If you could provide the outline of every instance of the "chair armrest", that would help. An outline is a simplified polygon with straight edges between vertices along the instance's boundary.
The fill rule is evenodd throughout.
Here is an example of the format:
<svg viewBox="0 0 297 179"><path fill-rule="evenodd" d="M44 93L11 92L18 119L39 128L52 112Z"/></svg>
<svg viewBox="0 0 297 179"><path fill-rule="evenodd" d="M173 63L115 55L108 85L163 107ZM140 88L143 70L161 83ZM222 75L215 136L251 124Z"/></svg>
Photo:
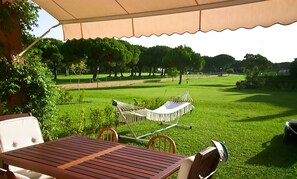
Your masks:
<svg viewBox="0 0 297 179"><path fill-rule="evenodd" d="M187 158L187 159L183 161L180 168L178 172L178 176L177 179L185 179L187 178L193 162L195 158L195 154L194 156L191 156Z"/></svg>

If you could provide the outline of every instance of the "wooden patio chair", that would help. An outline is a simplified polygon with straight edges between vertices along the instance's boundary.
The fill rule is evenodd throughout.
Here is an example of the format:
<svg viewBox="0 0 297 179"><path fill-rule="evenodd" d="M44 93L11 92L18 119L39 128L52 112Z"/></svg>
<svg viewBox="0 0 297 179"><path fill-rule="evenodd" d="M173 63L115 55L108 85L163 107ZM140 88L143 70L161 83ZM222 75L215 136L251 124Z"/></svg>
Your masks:
<svg viewBox="0 0 297 179"><path fill-rule="evenodd" d="M215 141L212 141L214 145L214 147L209 147L203 150L196 154L196 156L192 156L186 159L181 165L180 169L178 173L178 179L204 179L208 178L208 179L212 178L212 177L216 171L219 161L225 162L227 161L229 156L228 151L224 143Z"/></svg>
<svg viewBox="0 0 297 179"><path fill-rule="evenodd" d="M98 133L98 139L105 140L105 141L118 142L118 135L116 131L112 128L105 128L101 129Z"/></svg>
<svg viewBox="0 0 297 179"><path fill-rule="evenodd" d="M154 136L148 141L147 146L148 149L156 150L171 153L176 153L176 145L175 143L170 137L162 135L158 135Z"/></svg>

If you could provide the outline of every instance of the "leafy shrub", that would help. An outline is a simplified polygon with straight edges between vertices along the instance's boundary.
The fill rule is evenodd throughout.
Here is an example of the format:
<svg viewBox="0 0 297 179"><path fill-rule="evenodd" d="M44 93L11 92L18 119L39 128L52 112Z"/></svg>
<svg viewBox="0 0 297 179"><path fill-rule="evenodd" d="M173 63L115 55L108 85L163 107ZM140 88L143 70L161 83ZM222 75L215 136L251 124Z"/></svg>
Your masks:
<svg viewBox="0 0 297 179"><path fill-rule="evenodd" d="M258 88L273 90L296 90L297 88L297 79L295 79L289 76L257 76L259 77L254 77L252 81L246 80L236 82L236 85L238 89L253 88L257 87Z"/></svg>
<svg viewBox="0 0 297 179"><path fill-rule="evenodd" d="M251 88L255 88L256 86L252 81L244 80L240 81L237 81L236 84L237 89L242 89Z"/></svg>
<svg viewBox="0 0 297 179"><path fill-rule="evenodd" d="M75 134L77 130L77 126L76 128L74 121L68 116L70 116L69 113L66 112L66 113L52 120L51 123L47 124L51 126L50 131L48 131L50 136L50 139L54 139L69 136Z"/></svg>
<svg viewBox="0 0 297 179"><path fill-rule="evenodd" d="M118 117L116 113L114 111L112 106L107 106L102 110L98 108L90 109L90 113L89 116L86 116L87 111L84 108L80 109L80 112L77 118L69 118L69 113L64 114L58 117L47 124L51 125L51 131L49 131L52 140L53 139L68 136L76 134L90 136L96 135L98 131L102 128L106 127L110 127L117 126L118 124Z"/></svg>
<svg viewBox="0 0 297 179"><path fill-rule="evenodd" d="M71 102L73 101L73 97L70 93L69 90L67 90L63 88L58 88L58 93L59 91L58 98L58 104L72 103Z"/></svg>
<svg viewBox="0 0 297 179"><path fill-rule="evenodd" d="M107 106L104 108L104 112L105 120L103 126L104 127L110 127L114 125L117 126L119 122L118 121L118 116L115 112L112 106Z"/></svg>
<svg viewBox="0 0 297 179"><path fill-rule="evenodd" d="M168 75L168 77L171 77L173 82L174 78L178 76L179 75L179 71L175 68L168 68L170 69L166 69L168 70L166 71Z"/></svg>
<svg viewBox="0 0 297 179"><path fill-rule="evenodd" d="M234 69L233 68L230 68L226 69L226 72L229 74L233 74L234 73Z"/></svg>
<svg viewBox="0 0 297 179"><path fill-rule="evenodd" d="M167 100L158 97L157 98L149 99L142 100L138 105L149 109L155 109L159 107L165 103L166 101Z"/></svg>
<svg viewBox="0 0 297 179"><path fill-rule="evenodd" d="M39 121L42 130L44 134L44 138L47 139L50 130L50 122L45 123L45 121L54 119L56 112L56 102L58 93L55 85L51 78L52 78L52 74L48 68L42 63L38 60L34 59L26 60L24 64L21 64L17 62L11 64L7 62L6 58L0 58L0 90L1 102L4 106L3 113L7 114L25 112L31 112ZM14 101L10 99L15 98Z"/></svg>
<svg viewBox="0 0 297 179"><path fill-rule="evenodd" d="M85 92L86 91L82 90L79 95L78 101L79 103L83 103L84 101L85 96Z"/></svg>
<svg viewBox="0 0 297 179"><path fill-rule="evenodd" d="M102 128L103 123L103 119L104 117L102 111L98 108L94 108L96 109L89 109L91 110L89 118L90 120L90 132L91 130L94 134L95 133L101 128Z"/></svg>
<svg viewBox="0 0 297 179"><path fill-rule="evenodd" d="M85 111L85 110L83 107L80 111L79 122L78 131L77 129L77 134L83 135L86 134L86 129L85 131L86 127L85 128L86 124Z"/></svg>

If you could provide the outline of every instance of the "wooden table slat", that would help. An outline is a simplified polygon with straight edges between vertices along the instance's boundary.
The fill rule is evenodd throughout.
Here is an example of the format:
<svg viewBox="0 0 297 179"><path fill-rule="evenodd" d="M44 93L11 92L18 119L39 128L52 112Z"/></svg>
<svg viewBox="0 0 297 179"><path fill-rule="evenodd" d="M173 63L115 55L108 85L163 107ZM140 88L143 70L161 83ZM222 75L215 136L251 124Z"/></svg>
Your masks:
<svg viewBox="0 0 297 179"><path fill-rule="evenodd" d="M18 158L26 160L33 162L35 162L48 165L51 166L56 166L60 165L56 162L52 162L46 159L43 159L40 157L39 156L33 157L28 154L14 153L12 154L14 155L8 154L8 156L10 156L12 158Z"/></svg>
<svg viewBox="0 0 297 179"><path fill-rule="evenodd" d="M125 148L124 150L116 151L111 154L126 156L131 157L132 157L136 159L139 158L143 160L151 160L153 161L158 160L160 162L169 163L173 163L178 161L178 159L171 159L167 157L169 156L163 157L165 156L161 157L163 156L157 157L160 155L156 155L154 152L153 155L145 153L142 153L138 151L133 152L129 153L124 152Z"/></svg>
<svg viewBox="0 0 297 179"><path fill-rule="evenodd" d="M114 162L119 164L126 165L133 167L141 168L146 169L150 171L154 171L157 172L163 169L164 166L167 166L165 165L161 165L156 163L143 160L138 160L126 158L124 157L118 158L115 156L104 156L100 157L101 160L110 161L114 161ZM129 160L129 162L125 162L128 160Z"/></svg>
<svg viewBox="0 0 297 179"><path fill-rule="evenodd" d="M79 165L86 166L88 166L94 168L103 167L105 171L109 171L113 172L122 173L124 176L125 174L123 173L128 173L136 177L136 176L141 177L139 176L148 177L153 176L156 172L157 171L153 172L146 170L148 169L136 167L132 167L128 165L122 165L114 162L102 160L96 159L83 163ZM104 168L104 166L108 166L108 168Z"/></svg>
<svg viewBox="0 0 297 179"><path fill-rule="evenodd" d="M38 146L34 149L37 151L46 151L46 152L54 155L63 156L65 157L66 156L70 158L71 159L75 159L80 158L85 156L84 153L73 150L63 148L55 146L47 146L47 148L42 147L42 148ZM59 151L58 153L56 152Z"/></svg>
<svg viewBox="0 0 297 179"><path fill-rule="evenodd" d="M162 151L148 150L144 151L140 148L135 148L132 150L131 151L131 146L127 146L126 148L121 151L124 151L128 153L132 153L133 155L133 153L137 155L139 151L141 156L141 154L144 154L147 156L151 156L154 157L158 156L160 158L165 158L171 160L180 160L180 158L184 158L184 156L178 155L177 154L173 155L171 153L161 152ZM157 155L154 153L158 153ZM168 157L169 156L171 157Z"/></svg>
<svg viewBox="0 0 297 179"><path fill-rule="evenodd" d="M104 166L99 169L101 170L97 170L97 168L93 168L94 166L95 165L87 164L83 164L76 166L73 168L68 170L72 171L71 170L79 168L84 170L84 173L85 171L87 175L88 171L91 175L91 173L95 173L96 175L101 177L102 176L108 176L109 178L122 179L132 179L130 178L138 179L145 178L144 176L136 175L132 173L129 171L122 171L114 170L108 166L109 167Z"/></svg>
<svg viewBox="0 0 297 179"><path fill-rule="evenodd" d="M67 159L70 160L73 160L73 158L71 159L69 159L69 157L68 155L66 159L65 156L60 156L55 154L51 154L47 152L44 152L38 151L34 149L34 150L27 149L23 149L18 151L17 150L17 154L29 156L33 156L32 157L44 160L51 162L57 163L59 166L59 163L63 163L67 162Z"/></svg>

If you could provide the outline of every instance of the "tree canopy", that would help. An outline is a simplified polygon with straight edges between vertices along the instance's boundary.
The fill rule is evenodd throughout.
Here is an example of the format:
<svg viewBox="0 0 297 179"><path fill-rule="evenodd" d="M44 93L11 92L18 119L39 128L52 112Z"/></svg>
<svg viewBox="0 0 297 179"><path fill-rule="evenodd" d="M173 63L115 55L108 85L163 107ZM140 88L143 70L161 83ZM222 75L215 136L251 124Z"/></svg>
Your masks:
<svg viewBox="0 0 297 179"><path fill-rule="evenodd" d="M165 63L167 67L175 67L180 73L179 84L181 84L182 80L182 74L186 71L184 70L197 69L203 68L202 67L204 59L200 56L200 54L194 52L190 47L184 46L179 46L175 48L170 50L164 58L164 63Z"/></svg>

